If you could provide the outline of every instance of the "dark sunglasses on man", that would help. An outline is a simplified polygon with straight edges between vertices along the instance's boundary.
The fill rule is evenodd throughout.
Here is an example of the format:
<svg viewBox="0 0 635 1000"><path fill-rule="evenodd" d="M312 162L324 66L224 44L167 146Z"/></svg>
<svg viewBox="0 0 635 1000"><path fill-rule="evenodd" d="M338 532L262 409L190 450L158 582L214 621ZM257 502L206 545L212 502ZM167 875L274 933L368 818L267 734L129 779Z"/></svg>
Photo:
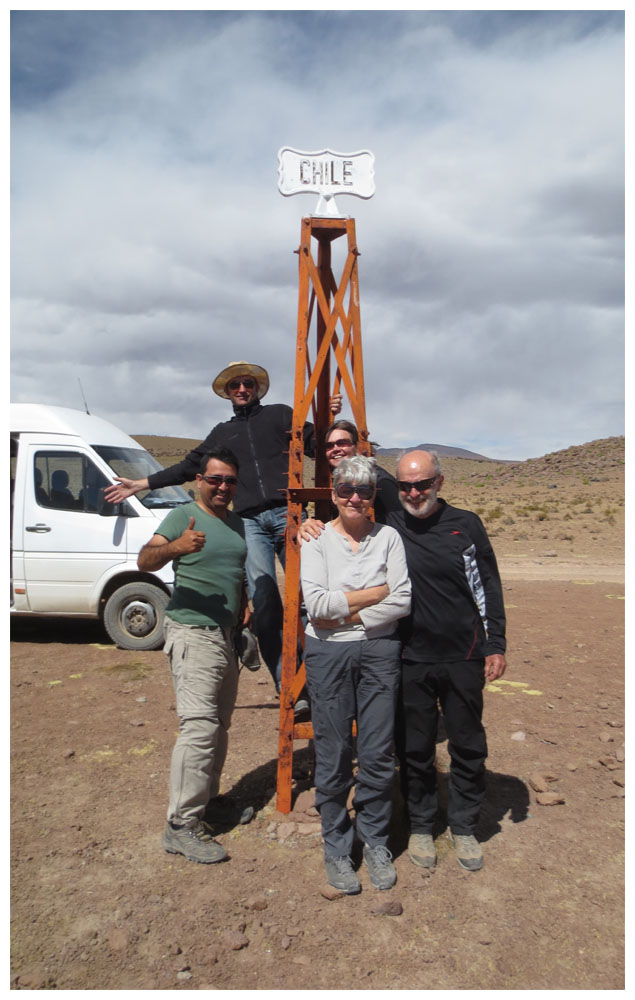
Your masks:
<svg viewBox="0 0 635 1000"><path fill-rule="evenodd" d="M214 474L216 475L201 475L201 479L210 485L220 486L223 483L229 486L235 486L238 481L236 476L232 475Z"/></svg>
<svg viewBox="0 0 635 1000"><path fill-rule="evenodd" d="M437 480L438 476L434 476L434 477L414 482L402 481L398 481L399 490L404 493L408 493L413 489L420 493L430 489Z"/></svg>
<svg viewBox="0 0 635 1000"><path fill-rule="evenodd" d="M240 389L241 385L246 389L249 390L256 388L257 383L253 378L247 377L238 377L227 383L227 389L231 391L236 391Z"/></svg>

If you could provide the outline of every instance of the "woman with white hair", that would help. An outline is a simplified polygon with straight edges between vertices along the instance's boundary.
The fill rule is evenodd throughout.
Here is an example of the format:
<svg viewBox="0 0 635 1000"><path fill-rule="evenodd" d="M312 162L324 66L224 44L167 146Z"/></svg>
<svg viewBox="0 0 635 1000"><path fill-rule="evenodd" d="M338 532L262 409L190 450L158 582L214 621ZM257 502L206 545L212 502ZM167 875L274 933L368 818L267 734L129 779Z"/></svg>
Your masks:
<svg viewBox="0 0 635 1000"><path fill-rule="evenodd" d="M334 470L332 498L338 513L318 538L302 540L301 575L304 600L309 619L305 637L305 663L312 710L316 760L316 806L320 812L325 855L325 867L329 883L344 893L358 893L361 887L351 859L354 833L347 807L348 794L353 782L353 721L357 722L358 771L354 801L357 832L364 845L364 855L373 887L388 890L397 879L387 845L392 802L394 717L400 673L400 646L396 630L397 621L409 613L411 592L402 540L394 529L373 523L368 517L375 495L377 474L374 460L359 456L343 459Z"/></svg>

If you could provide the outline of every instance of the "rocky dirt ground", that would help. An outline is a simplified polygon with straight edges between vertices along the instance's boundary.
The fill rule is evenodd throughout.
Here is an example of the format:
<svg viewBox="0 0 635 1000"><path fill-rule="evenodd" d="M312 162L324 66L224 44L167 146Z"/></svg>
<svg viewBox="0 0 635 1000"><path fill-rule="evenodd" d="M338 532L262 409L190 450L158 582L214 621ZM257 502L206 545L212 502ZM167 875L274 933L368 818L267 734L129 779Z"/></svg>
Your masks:
<svg viewBox="0 0 635 1000"><path fill-rule="evenodd" d="M296 742L294 769L295 806L290 816L275 811L278 706L268 674L242 672L223 787L232 800L257 808L251 824L217 831L232 857L218 866L199 866L161 851L168 763L177 726L172 690L163 652L125 652L111 645L98 623L14 621L11 646L11 987L21 989L620 989L624 987L624 663L623 438L516 465L449 460L444 494L449 501L481 510L499 555L509 622L508 673L485 691L485 716L489 746L487 802L478 829L486 860L480 873L466 873L457 865L440 814L437 842L440 863L432 874L409 863L401 803L396 788L392 841L399 881L389 893L373 890L363 869L361 896L330 898L323 872L319 827L312 804L310 743ZM442 797L449 763L442 732L437 753Z"/></svg>

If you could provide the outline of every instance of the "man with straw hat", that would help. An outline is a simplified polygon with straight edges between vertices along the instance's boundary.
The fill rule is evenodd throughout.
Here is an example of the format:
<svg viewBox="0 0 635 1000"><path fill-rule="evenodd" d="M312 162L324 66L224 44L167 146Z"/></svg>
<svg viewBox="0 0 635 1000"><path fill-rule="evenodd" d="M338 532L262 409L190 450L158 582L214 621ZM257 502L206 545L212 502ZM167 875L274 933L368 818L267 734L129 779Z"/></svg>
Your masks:
<svg viewBox="0 0 635 1000"><path fill-rule="evenodd" d="M276 580L275 555L285 567L286 498L284 494L288 481L288 455L293 409L285 404L260 405L269 388L269 375L263 367L245 361L231 362L211 383L215 393L232 403L234 414L230 420L217 424L203 441L179 463L139 480L120 479L105 491L105 500L120 502L138 491L192 482L199 470L202 455L219 446L231 449L239 461L239 477L232 509L243 518L247 545L246 569L248 592L253 605L255 629L262 656L274 680L276 691L280 691L283 608ZM314 457L316 444L313 425L307 422L304 426L304 448L307 455ZM330 402L331 413L336 414L341 410L341 395L333 395ZM297 701L296 713L308 707L306 702Z"/></svg>

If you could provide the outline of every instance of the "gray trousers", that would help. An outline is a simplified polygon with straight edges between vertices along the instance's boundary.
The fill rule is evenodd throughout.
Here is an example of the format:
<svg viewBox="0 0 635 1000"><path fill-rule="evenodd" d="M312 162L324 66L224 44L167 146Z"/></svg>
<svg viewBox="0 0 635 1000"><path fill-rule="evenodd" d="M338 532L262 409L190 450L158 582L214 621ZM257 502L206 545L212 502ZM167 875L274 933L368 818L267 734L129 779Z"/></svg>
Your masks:
<svg viewBox="0 0 635 1000"><path fill-rule="evenodd" d="M393 741L395 711L400 672L400 644L397 637L355 641L333 642L306 636L305 660L314 734L316 762L316 806L320 813L325 856L350 856L353 846L354 832L346 806L349 791L353 784L353 748L352 723L356 718L358 731L357 740L358 769L354 802L358 837L371 847L387 846L392 806L392 786L394 770Z"/></svg>
<svg viewBox="0 0 635 1000"><path fill-rule="evenodd" d="M221 774L227 752L228 734L238 686L238 667L231 640L231 629L201 628L180 624L165 616L165 650L169 660L176 700L176 710L180 720L179 733L173 750L171 762L169 802L167 817L172 824L191 826L201 819L209 800L219 794Z"/></svg>

